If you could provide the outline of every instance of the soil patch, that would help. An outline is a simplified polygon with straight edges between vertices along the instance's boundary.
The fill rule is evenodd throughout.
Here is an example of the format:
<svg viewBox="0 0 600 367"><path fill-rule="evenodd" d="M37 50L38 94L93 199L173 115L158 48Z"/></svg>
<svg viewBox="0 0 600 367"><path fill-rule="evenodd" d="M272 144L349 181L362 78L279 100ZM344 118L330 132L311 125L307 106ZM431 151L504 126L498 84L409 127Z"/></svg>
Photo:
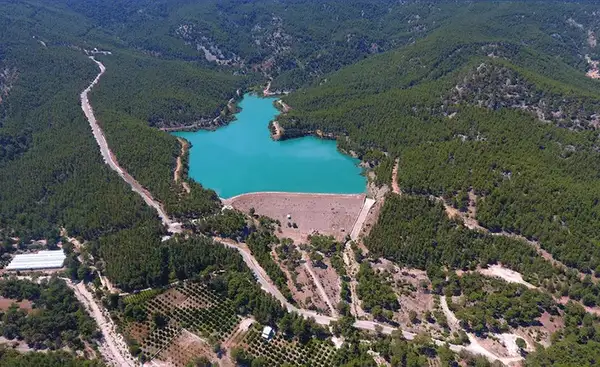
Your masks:
<svg viewBox="0 0 600 367"><path fill-rule="evenodd" d="M15 299L0 297L0 310L8 310L10 306L14 303L16 303L18 307L24 310L29 311L32 309L32 302L28 300L23 300L19 301Z"/></svg>
<svg viewBox="0 0 600 367"><path fill-rule="evenodd" d="M310 234L317 232L321 234L334 236L339 241L343 241L346 235L350 233L352 227L362 208L365 197L365 194L354 194L350 195L336 194L275 193L266 192L245 194L224 200L224 204L229 205L245 213L249 212L250 208L255 208L257 214L267 216L281 222L281 232L278 236L291 238L297 243L306 243ZM297 228L292 227L295 222Z"/></svg>
<svg viewBox="0 0 600 367"><path fill-rule="evenodd" d="M298 302L299 306L325 314L329 314L329 308L326 303L321 297L315 284L314 283L312 278L304 266L305 265L300 265L295 269L296 275L297 273L296 282L292 290L294 299Z"/></svg>
<svg viewBox="0 0 600 367"><path fill-rule="evenodd" d="M313 272L318 278L327 296L331 302L334 308L341 300L341 282L339 276L335 270L331 265L330 260L324 257L323 262L327 267L321 267L313 266Z"/></svg>
<svg viewBox="0 0 600 367"><path fill-rule="evenodd" d="M203 356L207 357L213 363L218 361L218 365L223 366L234 366L233 362L225 355L221 358L214 353L210 344L206 341L184 329L160 354L159 357L160 360L166 362L167 365L181 367L188 365L189 362L198 357Z"/></svg>

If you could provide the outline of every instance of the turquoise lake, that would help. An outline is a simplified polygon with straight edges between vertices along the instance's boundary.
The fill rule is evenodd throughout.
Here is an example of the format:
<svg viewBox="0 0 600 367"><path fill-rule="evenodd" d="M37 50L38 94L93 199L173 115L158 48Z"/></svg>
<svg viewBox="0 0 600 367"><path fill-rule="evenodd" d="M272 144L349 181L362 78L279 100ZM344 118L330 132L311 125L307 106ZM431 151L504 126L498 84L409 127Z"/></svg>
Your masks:
<svg viewBox="0 0 600 367"><path fill-rule="evenodd" d="M272 141L267 124L280 112L272 105L276 98L261 98L247 93L239 104L241 110L230 124L215 131L177 132L173 134L186 139L192 144L189 159L189 176L206 187L215 190L221 198L227 198L244 193L264 191L324 193L361 193L366 191L366 179L361 174L358 160L337 152L335 141L321 139L314 137L306 137L282 141Z"/></svg>

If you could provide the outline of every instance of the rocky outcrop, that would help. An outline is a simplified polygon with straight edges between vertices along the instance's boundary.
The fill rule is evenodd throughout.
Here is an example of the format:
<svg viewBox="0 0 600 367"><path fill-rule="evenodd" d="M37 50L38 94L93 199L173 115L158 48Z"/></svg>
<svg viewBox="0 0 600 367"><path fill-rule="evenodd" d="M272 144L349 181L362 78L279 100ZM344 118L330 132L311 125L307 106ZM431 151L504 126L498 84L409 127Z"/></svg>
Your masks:
<svg viewBox="0 0 600 367"><path fill-rule="evenodd" d="M18 78L18 70L15 68L5 67L2 69L0 69L0 103L2 103L4 99L9 93L12 88L13 88L14 84Z"/></svg>
<svg viewBox="0 0 600 367"><path fill-rule="evenodd" d="M511 108L523 110L531 113L544 122L553 123L558 126L578 130L596 128L600 119L600 102L591 98L579 96L569 96L544 90L512 69L504 65L493 62L486 62L465 73L450 92L444 102L445 112L449 112L452 105L465 103L495 110L502 108Z"/></svg>

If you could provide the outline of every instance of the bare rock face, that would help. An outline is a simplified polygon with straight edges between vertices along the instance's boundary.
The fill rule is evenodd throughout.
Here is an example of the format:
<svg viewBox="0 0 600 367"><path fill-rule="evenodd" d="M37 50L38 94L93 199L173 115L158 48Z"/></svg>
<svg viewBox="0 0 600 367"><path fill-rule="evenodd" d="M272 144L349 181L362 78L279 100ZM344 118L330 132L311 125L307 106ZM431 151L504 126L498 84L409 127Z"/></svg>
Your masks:
<svg viewBox="0 0 600 367"><path fill-rule="evenodd" d="M589 98L573 96L566 96L556 93L544 92L533 83L511 68L492 62L483 63L464 74L459 83L450 91L448 96L444 101L444 106L448 106L465 103L495 110L502 108L510 108L523 110L531 113L537 118L545 122L553 123L557 126L577 130L595 128L598 124L598 116L600 116L600 103Z"/></svg>
<svg viewBox="0 0 600 367"><path fill-rule="evenodd" d="M10 68L6 67L6 68L0 70L0 103L2 103L3 99L7 96L12 88L18 77L18 70L15 68Z"/></svg>

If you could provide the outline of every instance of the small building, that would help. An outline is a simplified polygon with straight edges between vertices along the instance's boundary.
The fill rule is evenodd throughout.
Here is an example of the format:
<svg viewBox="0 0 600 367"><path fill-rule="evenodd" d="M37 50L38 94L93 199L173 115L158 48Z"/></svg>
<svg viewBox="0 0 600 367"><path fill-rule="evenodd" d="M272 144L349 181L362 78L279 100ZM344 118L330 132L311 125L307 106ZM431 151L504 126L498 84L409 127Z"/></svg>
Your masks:
<svg viewBox="0 0 600 367"><path fill-rule="evenodd" d="M271 339L274 333L274 332L273 328L269 326L265 326L263 329L262 333L261 335L263 339L270 340Z"/></svg>
<svg viewBox="0 0 600 367"><path fill-rule="evenodd" d="M62 268L66 257L63 250L47 250L45 251L40 251L37 253L16 255L6 268L6 270L32 270L53 269Z"/></svg>

